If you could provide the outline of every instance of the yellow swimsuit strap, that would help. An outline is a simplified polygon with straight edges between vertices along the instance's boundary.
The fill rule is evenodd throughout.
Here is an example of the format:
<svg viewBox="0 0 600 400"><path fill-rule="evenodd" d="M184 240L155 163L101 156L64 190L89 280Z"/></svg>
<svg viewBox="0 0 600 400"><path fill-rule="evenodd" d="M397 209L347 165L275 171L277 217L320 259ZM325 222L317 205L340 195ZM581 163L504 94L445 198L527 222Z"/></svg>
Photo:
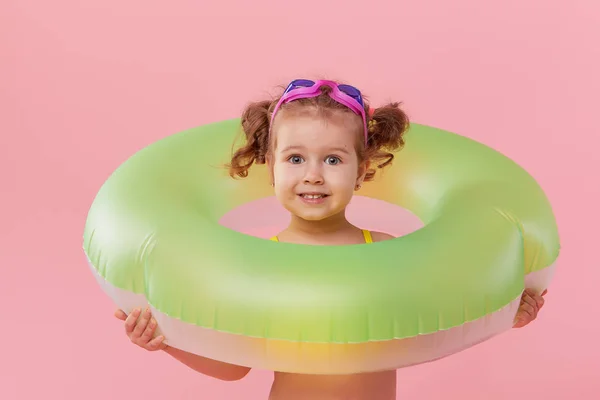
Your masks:
<svg viewBox="0 0 600 400"><path fill-rule="evenodd" d="M368 230L364 230L363 228L362 232L365 240L365 243L373 243L371 232ZM276 242L279 242L278 237L276 236L274 236L269 239Z"/></svg>
<svg viewBox="0 0 600 400"><path fill-rule="evenodd" d="M362 232L365 239L365 243L373 243L373 238L372 240L371 232L368 230L364 230L363 228Z"/></svg>

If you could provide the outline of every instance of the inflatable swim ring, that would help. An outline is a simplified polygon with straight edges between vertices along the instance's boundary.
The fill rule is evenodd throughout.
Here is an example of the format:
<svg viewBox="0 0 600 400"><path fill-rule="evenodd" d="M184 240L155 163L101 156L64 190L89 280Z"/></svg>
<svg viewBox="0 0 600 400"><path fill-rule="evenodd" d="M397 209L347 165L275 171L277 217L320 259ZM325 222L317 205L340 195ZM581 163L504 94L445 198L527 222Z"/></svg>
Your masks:
<svg viewBox="0 0 600 400"><path fill-rule="evenodd" d="M363 195L393 203L412 211L423 221L424 227L406 236L379 243L342 246L313 246L274 242L240 233L219 225L220 217L244 203L273 195L265 166L255 166L245 180L232 180L222 165L229 161L231 145L240 128L238 119L199 127L162 139L135 154L118 168L102 186L91 207L85 227L83 247L92 271L103 289L124 312L149 304L169 345L216 360L263 369L301 373L336 374L394 369L438 359L469 347L511 328L524 286L542 290L549 284L559 250L557 227L549 201L533 178L511 160L484 145L452 133L414 123L407 135L407 144L384 173L363 187Z"/></svg>

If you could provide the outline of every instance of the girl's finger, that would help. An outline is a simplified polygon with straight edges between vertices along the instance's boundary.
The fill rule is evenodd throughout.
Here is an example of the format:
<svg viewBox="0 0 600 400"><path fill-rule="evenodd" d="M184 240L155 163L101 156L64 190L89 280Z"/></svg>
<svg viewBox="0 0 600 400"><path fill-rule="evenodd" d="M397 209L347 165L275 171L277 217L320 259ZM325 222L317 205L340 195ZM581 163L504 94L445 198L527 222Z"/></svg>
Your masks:
<svg viewBox="0 0 600 400"><path fill-rule="evenodd" d="M158 350L166 347L166 344L163 343L164 339L164 336L160 335L153 339L148 343L146 347L151 350Z"/></svg>
<svg viewBox="0 0 600 400"><path fill-rule="evenodd" d="M545 299L544 301L543 297L541 303L538 308L538 313L540 309L541 310L545 303Z"/></svg>
<svg viewBox="0 0 600 400"><path fill-rule="evenodd" d="M147 325L147 326L140 338L141 342L145 343L149 342L152 338L156 329L157 325L156 321L152 318Z"/></svg>
<svg viewBox="0 0 600 400"><path fill-rule="evenodd" d="M137 323L132 333L133 338L139 338L142 334L146 328L149 320L151 317L150 309L148 308L147 307L141 315L141 317Z"/></svg>
<svg viewBox="0 0 600 400"><path fill-rule="evenodd" d="M537 308L538 305L537 304L536 300L531 296L527 294L524 294L521 300L521 305L527 304L532 307Z"/></svg>
<svg viewBox="0 0 600 400"><path fill-rule="evenodd" d="M545 299L541 296L537 296L533 299L535 299L538 310L544 305L545 301Z"/></svg>
<svg viewBox="0 0 600 400"><path fill-rule="evenodd" d="M531 318L528 312L521 309L519 309L515 317L515 321L513 325L515 327L519 328L524 326L528 324L531 320Z"/></svg>
<svg viewBox="0 0 600 400"><path fill-rule="evenodd" d="M128 336L132 333L138 317L139 317L140 313L140 309L136 307L127 317L125 321L125 330Z"/></svg>
<svg viewBox="0 0 600 400"><path fill-rule="evenodd" d="M127 315L123 310L119 309L116 312L115 310L114 316L120 320L126 321Z"/></svg>
<svg viewBox="0 0 600 400"><path fill-rule="evenodd" d="M524 303L520 306L519 311L522 312L527 313L529 317L533 318L535 317L536 311L535 307L531 305L528 303Z"/></svg>
<svg viewBox="0 0 600 400"><path fill-rule="evenodd" d="M534 308L527 304L520 308L516 316L515 320L516 322L515 327L521 327L526 325L536 319L537 313Z"/></svg>
<svg viewBox="0 0 600 400"><path fill-rule="evenodd" d="M513 325L514 328L520 328L526 325L526 321L522 318L517 317L516 319L515 317L515 323Z"/></svg>
<svg viewBox="0 0 600 400"><path fill-rule="evenodd" d="M522 304L525 303L529 304L537 310L542 306L544 302L544 298L540 296L536 295L531 296L525 295L522 299Z"/></svg>
<svg viewBox="0 0 600 400"><path fill-rule="evenodd" d="M541 296L545 296L547 294L548 290L546 289L542 292Z"/></svg>

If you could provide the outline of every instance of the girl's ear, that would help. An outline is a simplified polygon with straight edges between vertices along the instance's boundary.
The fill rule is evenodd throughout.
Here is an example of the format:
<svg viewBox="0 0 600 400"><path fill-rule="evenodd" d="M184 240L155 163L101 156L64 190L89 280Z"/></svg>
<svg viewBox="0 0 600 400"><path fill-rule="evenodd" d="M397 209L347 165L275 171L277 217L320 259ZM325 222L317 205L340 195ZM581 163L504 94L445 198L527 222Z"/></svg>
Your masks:
<svg viewBox="0 0 600 400"><path fill-rule="evenodd" d="M360 188L364 180L370 166L370 160L369 162L368 160L363 162L359 165L358 174L356 182L356 188Z"/></svg>
<svg viewBox="0 0 600 400"><path fill-rule="evenodd" d="M274 179L273 162L271 153L268 153L265 158L265 163L269 172L270 184L272 186L274 186Z"/></svg>

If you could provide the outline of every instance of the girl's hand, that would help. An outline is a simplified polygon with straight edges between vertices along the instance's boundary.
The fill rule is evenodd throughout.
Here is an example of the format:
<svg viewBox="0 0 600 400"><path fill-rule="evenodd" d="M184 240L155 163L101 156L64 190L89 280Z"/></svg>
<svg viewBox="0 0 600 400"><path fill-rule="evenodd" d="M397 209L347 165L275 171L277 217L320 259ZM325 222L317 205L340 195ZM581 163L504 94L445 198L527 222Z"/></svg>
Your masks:
<svg viewBox="0 0 600 400"><path fill-rule="evenodd" d="M125 321L125 331L131 342L149 351L164 350L167 346L164 342L163 344L164 336L153 337L158 323L152 318L150 308L147 308L142 314L141 309L137 308L128 315L120 309L115 312L115 317L121 320ZM141 318L137 319L141 314Z"/></svg>
<svg viewBox="0 0 600 400"><path fill-rule="evenodd" d="M521 298L521 302L515 319L514 328L521 328L527 325L531 322L536 319L539 312L543 306L545 301L543 297L547 292L546 289L541 295L537 295L532 289L526 289Z"/></svg>

